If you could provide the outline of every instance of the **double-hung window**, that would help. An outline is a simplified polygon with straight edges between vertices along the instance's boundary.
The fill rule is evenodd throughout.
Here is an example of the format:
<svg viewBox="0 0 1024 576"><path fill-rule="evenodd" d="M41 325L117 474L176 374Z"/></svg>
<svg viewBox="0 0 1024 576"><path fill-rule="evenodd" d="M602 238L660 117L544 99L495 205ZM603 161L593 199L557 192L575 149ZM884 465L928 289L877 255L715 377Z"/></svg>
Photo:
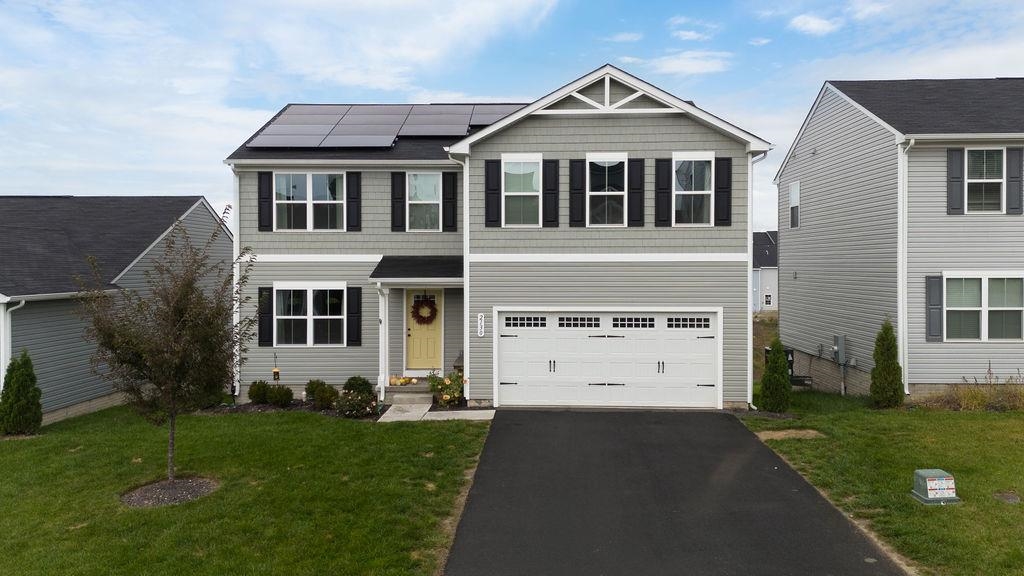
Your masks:
<svg viewBox="0 0 1024 576"><path fill-rule="evenodd" d="M538 154L502 154L502 203L503 224L507 227L539 227L541 220L541 182L542 156Z"/></svg>
<svg viewBox="0 0 1024 576"><path fill-rule="evenodd" d="M965 274L945 275L945 332L947 340L1020 340L1024 335L1022 328L1024 317L1024 275L1012 276L1002 273L997 275L977 274Z"/></svg>
<svg viewBox="0 0 1024 576"><path fill-rule="evenodd" d="M1004 149L966 149L966 209L967 213L980 212L986 212L1003 213L1004 209L1004 186L1005 180Z"/></svg>
<svg viewBox="0 0 1024 576"><path fill-rule="evenodd" d="M714 152L678 152L673 154L673 195L674 217L673 224L677 226L708 226L712 225L714 179L713 168Z"/></svg>
<svg viewBox="0 0 1024 576"><path fill-rule="evenodd" d="M586 154L587 164L587 225L594 227L625 227L626 221L627 153L613 153L609 154Z"/></svg>
<svg viewBox="0 0 1024 576"><path fill-rule="evenodd" d="M344 346L346 342L345 304L346 288L345 283L290 283L274 283L274 336L275 346Z"/></svg>
<svg viewBox="0 0 1024 576"><path fill-rule="evenodd" d="M345 215L344 198L344 173L274 173L274 199L275 203L274 220L274 230L320 230L337 231L344 230Z"/></svg>
<svg viewBox="0 0 1024 576"><path fill-rule="evenodd" d="M789 202L790 228L798 228L800 224L800 182L792 182L789 187Z"/></svg>
<svg viewBox="0 0 1024 576"><path fill-rule="evenodd" d="M410 231L441 231L441 206L442 180L440 172L426 172L422 173L410 172L407 176L407 208L406 212L407 218L406 229Z"/></svg>

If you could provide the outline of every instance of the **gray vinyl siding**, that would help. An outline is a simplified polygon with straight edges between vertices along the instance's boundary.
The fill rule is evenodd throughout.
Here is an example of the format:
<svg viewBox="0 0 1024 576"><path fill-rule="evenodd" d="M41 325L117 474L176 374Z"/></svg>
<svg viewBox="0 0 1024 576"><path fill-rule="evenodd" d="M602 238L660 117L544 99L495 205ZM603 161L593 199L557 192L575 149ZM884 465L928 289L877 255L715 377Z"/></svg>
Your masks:
<svg viewBox="0 0 1024 576"><path fill-rule="evenodd" d="M444 372L451 371L455 361L463 349L463 288L445 288L443 298L444 360ZM392 288L389 295L389 343L388 347L389 375L401 375L405 366L405 323L408 313L405 302L405 290L400 288Z"/></svg>
<svg viewBox="0 0 1024 576"><path fill-rule="evenodd" d="M320 378L333 385L340 385L351 376L360 375L376 384L378 372L379 324L379 301L375 286L367 278L377 263L259 263L253 268L247 290L252 300L241 312L247 316L256 314L258 287L272 287L274 282L330 281L347 282L348 287L362 287L362 346L336 347L259 347L255 338L250 344L247 360L241 371L241 383L244 389L251 381L259 379L271 380L275 352L281 373L281 383L293 386L303 386L309 379Z"/></svg>
<svg viewBox="0 0 1024 576"><path fill-rule="evenodd" d="M90 361L96 346L83 338L87 323L77 316L78 304L73 299L28 302L21 308L12 313L12 355L19 355L22 350L27 350L33 362L38 384L42 393L43 412L60 409L108 395L113 392L111 385L92 372Z"/></svg>
<svg viewBox="0 0 1024 576"><path fill-rule="evenodd" d="M978 214L946 215L946 146L911 148L908 158L908 237L907 256L908 278L907 286L908 326L908 381L913 384L947 384L960 382L962 377L983 379L990 362L993 370L1000 377L1017 374L1017 369L1024 369L1024 346L1020 341L960 342L925 342L925 277L951 271L1024 271L1024 216ZM1021 145L1002 142L983 144L970 143L970 147ZM952 147L964 147L963 143L953 143Z"/></svg>
<svg viewBox="0 0 1024 576"><path fill-rule="evenodd" d="M863 370L871 369L874 338L886 317L896 321L897 310L898 204L898 161L894 135L829 90L809 120L779 181L779 288L780 333L783 344L816 356L820 345L827 352L836 334L845 334L849 357ZM790 229L789 184L800 182L800 228Z"/></svg>
<svg viewBox="0 0 1024 576"><path fill-rule="evenodd" d="M744 144L679 114L666 115L564 116L532 116L474 145L471 150L470 167L470 189L474 192L470 207L470 242L474 253L508 253L697 252L745 252L749 249L747 231L747 157ZM717 157L727 156L733 158L732 227L683 228L654 227L654 159L671 157L674 151L714 151ZM588 152L627 152L630 158L645 158L645 226L618 228L569 228L569 159L584 159ZM559 228L485 228L484 223L484 160L500 159L502 153L541 153L544 159L558 159L560 173Z"/></svg>
<svg viewBox="0 0 1024 576"><path fill-rule="evenodd" d="M258 232L257 170L239 172L239 213L240 246L251 246L257 254L371 254L394 255L458 255L462 253L462 175L457 180L457 210L458 232L391 232L391 171L418 172L459 171L459 167L455 164L442 167L397 166L386 168L352 167L344 170L361 172L361 232L325 231L286 231ZM295 173L308 172L311 168L287 167L277 171Z"/></svg>
<svg viewBox="0 0 1024 576"><path fill-rule="evenodd" d="M153 270L154 264L163 258L166 247L166 240L153 246L119 278L118 285L122 288L141 291L148 290L146 272ZM198 205L182 219L182 223L192 244L201 248L212 236L221 222L204 205ZM211 248L210 255L210 263L224 262L227 273L231 274L232 250L233 252L232 239L225 228ZM216 283L213 278L204 285L212 289Z"/></svg>
<svg viewBox="0 0 1024 576"><path fill-rule="evenodd" d="M473 326L470 335L470 397L476 400L493 398L493 335L492 314L494 306L580 307L585 306L663 306L724 307L723 377L725 401L747 402L748 355L747 336L749 313L747 309L747 267L741 262L687 263L559 263L471 263L470 320ZM485 314L485 337L477 337L475 326L477 314Z"/></svg>

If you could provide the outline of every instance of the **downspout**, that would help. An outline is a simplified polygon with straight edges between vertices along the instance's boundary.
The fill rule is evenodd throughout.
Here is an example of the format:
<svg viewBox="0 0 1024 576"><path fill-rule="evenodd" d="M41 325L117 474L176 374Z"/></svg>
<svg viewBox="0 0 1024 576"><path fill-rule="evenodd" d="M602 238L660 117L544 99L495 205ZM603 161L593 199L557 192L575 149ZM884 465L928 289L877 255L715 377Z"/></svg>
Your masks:
<svg viewBox="0 0 1024 576"><path fill-rule="evenodd" d="M0 344L0 391L2 391L4 382L3 382L7 367L12 358L12 341L13 337L12 330L12 313L17 310L25 306L26 300L22 299L18 304L12 307L8 304L4 305L6 309L0 317Z"/></svg>
<svg viewBox="0 0 1024 576"><path fill-rule="evenodd" d="M470 379L471 366L470 359L470 332L469 328L471 315L470 298L470 215L469 154L462 155L464 160L457 159L447 148L449 158L462 168L463 180L463 306L463 374L465 383L464 396L467 401L472 399Z"/></svg>
<svg viewBox="0 0 1024 576"><path fill-rule="evenodd" d="M907 275L908 232L909 160L908 153L915 143L915 138L897 144L898 152L898 232L897 311L897 334L898 350L905 395L910 395L909 380L909 368L908 364L909 352L907 298Z"/></svg>
<svg viewBox="0 0 1024 576"><path fill-rule="evenodd" d="M748 357L746 362L748 371L747 377L748 403L748 408L757 412L758 408L753 403L752 363L753 347L753 323L751 278L752 274L752 248L753 232L752 228L753 200L753 166L767 157L768 151L765 151L753 157L749 156L747 179L748 183L747 200L747 238L746 242L747 262L747 304L746 308L748 329L747 348Z"/></svg>

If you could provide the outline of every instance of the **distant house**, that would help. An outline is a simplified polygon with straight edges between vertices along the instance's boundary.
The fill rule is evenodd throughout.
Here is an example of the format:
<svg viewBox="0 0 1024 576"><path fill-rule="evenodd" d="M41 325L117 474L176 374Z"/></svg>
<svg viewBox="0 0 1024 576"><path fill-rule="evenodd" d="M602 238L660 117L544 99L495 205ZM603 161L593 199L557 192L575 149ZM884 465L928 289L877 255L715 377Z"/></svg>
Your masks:
<svg viewBox="0 0 1024 576"><path fill-rule="evenodd" d="M896 329L907 394L925 394L968 378L983 378L989 368L998 376L1016 375L1024 365L1024 211L1022 189L1024 150L1024 78L933 80L843 81L825 83L778 174L780 243L780 329L783 343L796 350L796 373L811 376L818 386L862 392L869 386L874 338L885 318L891 319Z"/></svg>
<svg viewBox="0 0 1024 576"><path fill-rule="evenodd" d="M146 286L145 273L164 252L163 238L180 219L191 237L205 242L220 224L219 216L201 196L173 197L108 197L0 196L0 212L5 220L0 228L0 365L5 369L11 358L26 349L31 355L41 391L45 423L119 403L120 397L113 393L109 384L93 373L89 362L95 347L84 339L85 322L78 315L76 276L88 277L91 273L86 257L95 256L110 287L140 289ZM215 255L230 262L232 249L231 234L226 230L215 246ZM0 369L0 390L5 375Z"/></svg>
<svg viewBox="0 0 1024 576"><path fill-rule="evenodd" d="M778 310L778 231L768 231L766 232L754 232L752 244L752 277L751 284L753 293L752 308L753 312L770 311Z"/></svg>

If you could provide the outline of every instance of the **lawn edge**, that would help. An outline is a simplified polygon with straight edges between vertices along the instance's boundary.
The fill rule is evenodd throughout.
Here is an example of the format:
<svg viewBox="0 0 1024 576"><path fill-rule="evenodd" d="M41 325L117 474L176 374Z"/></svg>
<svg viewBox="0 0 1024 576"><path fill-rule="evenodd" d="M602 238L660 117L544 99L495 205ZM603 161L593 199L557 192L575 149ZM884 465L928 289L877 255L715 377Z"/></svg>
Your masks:
<svg viewBox="0 0 1024 576"><path fill-rule="evenodd" d="M473 465L464 471L464 482L454 501L452 512L438 523L444 535L444 541L435 550L435 558L436 566L432 576L444 576L450 551L453 544L455 535L467 502L468 496L475 479L475 474L479 465L479 454Z"/></svg>

